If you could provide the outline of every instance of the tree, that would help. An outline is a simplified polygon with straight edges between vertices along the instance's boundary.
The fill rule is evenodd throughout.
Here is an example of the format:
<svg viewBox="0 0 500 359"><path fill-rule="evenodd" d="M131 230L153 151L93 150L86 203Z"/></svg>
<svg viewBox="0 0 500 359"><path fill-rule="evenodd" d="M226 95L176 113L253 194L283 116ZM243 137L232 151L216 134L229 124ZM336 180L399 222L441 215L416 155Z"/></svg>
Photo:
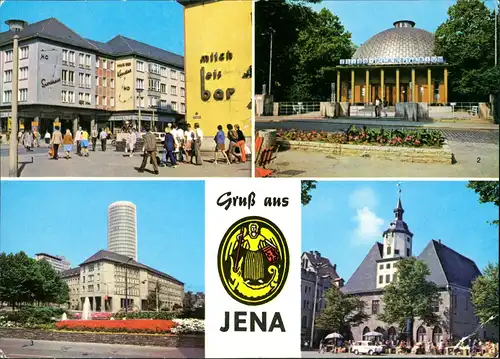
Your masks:
<svg viewBox="0 0 500 359"><path fill-rule="evenodd" d="M159 284L158 282L156 285L156 289L154 290L149 291L148 295L144 304L143 309L147 311L155 311L160 308L162 308L163 302L160 300L159 295L157 298L157 290L159 294L160 289Z"/></svg>
<svg viewBox="0 0 500 359"><path fill-rule="evenodd" d="M481 323L485 323L492 316L497 316L495 320L492 323L498 328L500 323L498 315L500 309L499 306L499 268L498 263L494 264L489 263L483 272L483 274L475 279L472 286L471 299L474 307L475 313L479 318Z"/></svg>
<svg viewBox="0 0 500 359"><path fill-rule="evenodd" d="M406 322L409 318L413 326L414 319L419 318L428 326L436 325L439 321L437 314L433 311L434 304L440 300L440 295L437 285L433 282L427 281L425 278L431 274L427 264L412 257L403 259L395 264L397 271L397 279L386 286L382 297L383 307L383 312L378 315L378 319L389 324L396 324L402 332L406 327Z"/></svg>
<svg viewBox="0 0 500 359"><path fill-rule="evenodd" d="M499 185L499 181L469 181L467 187L474 190L479 196L479 203L492 203L498 207L500 202L499 193L500 195ZM490 222L497 225L499 224L499 219Z"/></svg>
<svg viewBox="0 0 500 359"><path fill-rule="evenodd" d="M305 180L304 179L301 183L301 201L302 205L306 205L309 204L312 198L310 191L316 188L316 185L317 181Z"/></svg>
<svg viewBox="0 0 500 359"><path fill-rule="evenodd" d="M448 19L436 29L436 39L435 50L436 54L445 58L451 70L449 76L450 88L454 101L489 101L488 94L498 94L500 90L500 69L494 66L494 13L487 8L482 0L459 0L448 9Z"/></svg>
<svg viewBox="0 0 500 359"><path fill-rule="evenodd" d="M343 335L345 337L349 337L349 328L358 326L368 319L368 315L364 312L365 304L359 297L351 296L343 294L340 289L335 286L326 291L324 297L326 301L326 305L319 315L316 319L315 324L318 329L322 329L329 332L336 332Z"/></svg>
<svg viewBox="0 0 500 359"><path fill-rule="evenodd" d="M183 305L184 310L187 311L191 310L195 307L194 306L196 299L194 293L190 291L189 291L184 294Z"/></svg>

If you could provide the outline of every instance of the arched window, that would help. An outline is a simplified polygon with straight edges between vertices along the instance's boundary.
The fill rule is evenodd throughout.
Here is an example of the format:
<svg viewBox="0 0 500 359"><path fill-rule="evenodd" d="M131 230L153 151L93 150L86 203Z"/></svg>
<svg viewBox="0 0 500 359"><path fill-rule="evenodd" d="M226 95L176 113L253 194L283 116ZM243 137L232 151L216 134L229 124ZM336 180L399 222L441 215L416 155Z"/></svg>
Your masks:
<svg viewBox="0 0 500 359"><path fill-rule="evenodd" d="M436 326L433 330L433 342L437 344L441 341L443 340L443 333L442 329L438 326Z"/></svg>
<svg viewBox="0 0 500 359"><path fill-rule="evenodd" d="M363 330L363 337L366 333L370 332L370 329L368 327L365 327Z"/></svg>
<svg viewBox="0 0 500 359"><path fill-rule="evenodd" d="M396 342L397 338L397 336L396 331L394 327L390 327L388 330L388 339L394 342Z"/></svg>
<svg viewBox="0 0 500 359"><path fill-rule="evenodd" d="M417 342L419 342L423 343L427 341L426 338L426 329L422 326L420 326L417 330Z"/></svg>

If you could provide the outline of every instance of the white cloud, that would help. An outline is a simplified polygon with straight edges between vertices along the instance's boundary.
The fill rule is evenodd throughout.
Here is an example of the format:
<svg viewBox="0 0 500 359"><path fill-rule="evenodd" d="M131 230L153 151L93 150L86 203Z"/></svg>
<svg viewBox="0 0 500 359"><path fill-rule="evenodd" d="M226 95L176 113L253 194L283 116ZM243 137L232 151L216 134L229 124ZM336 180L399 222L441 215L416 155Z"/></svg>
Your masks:
<svg viewBox="0 0 500 359"><path fill-rule="evenodd" d="M355 209L359 209L367 207L368 208L373 208L378 205L378 201L377 197L375 193L371 188L366 187L364 188L358 189L352 193L349 197L349 206Z"/></svg>
<svg viewBox="0 0 500 359"><path fill-rule="evenodd" d="M364 244L371 243L375 240L380 237L383 231L384 220L380 218L369 208L366 206L361 209L357 208L357 215L353 219L357 224L357 225L354 231L354 236L353 240L354 244Z"/></svg>

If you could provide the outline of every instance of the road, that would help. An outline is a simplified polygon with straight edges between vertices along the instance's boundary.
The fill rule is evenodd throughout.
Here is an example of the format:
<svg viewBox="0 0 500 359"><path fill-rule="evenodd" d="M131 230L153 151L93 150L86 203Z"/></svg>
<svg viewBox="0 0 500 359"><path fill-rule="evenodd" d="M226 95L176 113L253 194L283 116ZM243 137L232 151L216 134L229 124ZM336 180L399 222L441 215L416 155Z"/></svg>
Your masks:
<svg viewBox="0 0 500 359"><path fill-rule="evenodd" d="M363 355L357 355L350 353L335 354L331 353L319 353L315 351L303 351L301 356L304 358L365 358L371 356ZM439 358L443 359L448 358L470 358L467 356L463 356L455 355L457 356L435 355L425 355L405 354L403 358ZM374 357L379 358L401 358L401 355L391 354L383 354Z"/></svg>
<svg viewBox="0 0 500 359"><path fill-rule="evenodd" d="M0 338L0 348L8 358L109 358L204 358L204 349L188 348L148 347L114 344L80 343L38 340L33 342L23 339L10 339Z"/></svg>

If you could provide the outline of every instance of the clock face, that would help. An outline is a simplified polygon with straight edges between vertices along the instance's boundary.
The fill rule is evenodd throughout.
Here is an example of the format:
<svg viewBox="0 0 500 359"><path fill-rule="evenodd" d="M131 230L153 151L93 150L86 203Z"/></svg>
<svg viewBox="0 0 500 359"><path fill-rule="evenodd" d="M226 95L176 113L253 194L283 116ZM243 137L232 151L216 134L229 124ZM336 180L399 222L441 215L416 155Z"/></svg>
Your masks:
<svg viewBox="0 0 500 359"><path fill-rule="evenodd" d="M393 238L391 234L390 234L386 236L386 243L389 245L391 245L393 241Z"/></svg>

